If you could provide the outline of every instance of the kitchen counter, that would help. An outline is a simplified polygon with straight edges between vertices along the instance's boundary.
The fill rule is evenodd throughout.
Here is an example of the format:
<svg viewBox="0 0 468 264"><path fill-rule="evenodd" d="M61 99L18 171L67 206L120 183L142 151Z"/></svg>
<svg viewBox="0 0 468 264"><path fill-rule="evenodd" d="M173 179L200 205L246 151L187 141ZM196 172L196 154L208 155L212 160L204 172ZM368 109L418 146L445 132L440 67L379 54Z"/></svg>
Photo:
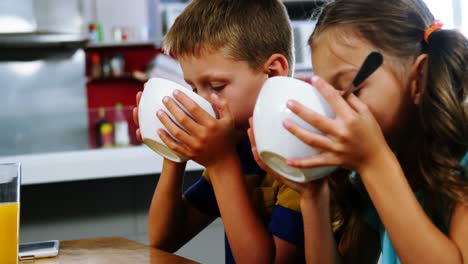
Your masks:
<svg viewBox="0 0 468 264"><path fill-rule="evenodd" d="M162 169L163 158L145 146L141 145L122 148L100 149L85 150L79 151L60 152L0 157L0 163L19 162L22 164L22 185L26 185L73 181L99 179L118 177L147 175L150 174L159 174ZM200 171L204 168L196 162L189 161L186 168L187 171Z"/></svg>

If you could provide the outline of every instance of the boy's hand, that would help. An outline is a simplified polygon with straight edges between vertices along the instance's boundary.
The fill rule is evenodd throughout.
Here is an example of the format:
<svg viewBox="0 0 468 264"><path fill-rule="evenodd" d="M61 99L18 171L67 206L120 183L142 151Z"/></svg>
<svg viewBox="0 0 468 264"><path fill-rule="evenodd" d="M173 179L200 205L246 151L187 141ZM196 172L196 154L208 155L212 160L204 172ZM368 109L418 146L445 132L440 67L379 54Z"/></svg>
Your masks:
<svg viewBox="0 0 468 264"><path fill-rule="evenodd" d="M328 185L324 178L312 182L300 183L292 181L284 177L268 167L261 159L258 153L254 136L253 129L253 121L252 116L249 120L250 127L248 130L248 134L251 145L251 149L255 160L260 167L270 175L283 183L290 188L294 190L300 194L302 198L316 197L317 195L321 195L324 184Z"/></svg>
<svg viewBox="0 0 468 264"><path fill-rule="evenodd" d="M179 91L174 91L174 98L186 109L191 113L193 119L177 105L175 101L169 97L164 97L163 102L169 111L185 130L176 125L164 111L160 111L156 114L166 128L174 137L173 139L167 132L162 129L158 131L160 137L167 146L173 150L193 160L207 168L230 155L235 154L235 130L234 119L229 109L225 100L221 100L217 95L213 93L210 98L212 103L219 115L219 120L211 116L186 95Z"/></svg>
<svg viewBox="0 0 468 264"><path fill-rule="evenodd" d="M138 107L141 97L142 93L141 91L136 94L136 107L133 108L133 118L134 122L137 127L136 132L136 139L140 142L142 142L141 132L139 128L138 111Z"/></svg>

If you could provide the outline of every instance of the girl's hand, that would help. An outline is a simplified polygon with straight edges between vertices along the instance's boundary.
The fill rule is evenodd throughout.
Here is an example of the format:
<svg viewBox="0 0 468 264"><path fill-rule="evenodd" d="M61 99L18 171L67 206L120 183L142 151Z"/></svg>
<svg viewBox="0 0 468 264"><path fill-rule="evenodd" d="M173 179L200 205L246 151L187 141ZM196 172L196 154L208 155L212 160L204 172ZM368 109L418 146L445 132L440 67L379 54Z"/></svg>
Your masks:
<svg viewBox="0 0 468 264"><path fill-rule="evenodd" d="M251 145L251 149L255 160L258 165L265 171L270 175L276 179L282 182L288 187L296 191L301 195L302 199L309 198L318 198L324 195L329 197L328 190L328 186L327 181L323 178L312 182L300 183L292 181L284 177L268 167L261 159L258 153L254 136L253 131L253 121L252 116L249 120L250 127L248 130L248 134Z"/></svg>
<svg viewBox="0 0 468 264"><path fill-rule="evenodd" d="M141 91L136 94L136 107L133 108L133 119L136 126L137 127L136 132L136 139L140 142L142 142L141 132L139 128L138 110L138 106L142 95L142 92Z"/></svg>
<svg viewBox="0 0 468 264"><path fill-rule="evenodd" d="M217 111L220 119L214 118L205 111L184 93L179 91L174 91L174 97L193 117L191 117L178 106L174 100L169 97L164 97L163 102L169 111L185 130L181 128L171 120L169 116L162 110L156 114L166 128L174 137L173 139L167 132L162 129L158 131L159 136L168 147L177 152L193 160L207 168L219 161L224 160L227 155L235 155L235 130L234 119L225 100L221 100L214 92L211 96L211 102Z"/></svg>
<svg viewBox="0 0 468 264"><path fill-rule="evenodd" d="M312 83L329 103L336 113L336 119L331 119L323 116L315 112L296 101L292 100L288 102L288 108L293 112L316 128L325 133L325 135L316 134L302 128L292 121L288 119L283 122L284 126L293 134L308 145L323 150L318 154L310 157L299 159L290 159L287 161L290 166L301 168L305 168L335 165L359 172L365 166L372 163L377 152L389 147L388 146L378 123L369 109L362 101L353 94L349 95L347 99L344 100L340 92L323 80L316 76L312 77Z"/></svg>

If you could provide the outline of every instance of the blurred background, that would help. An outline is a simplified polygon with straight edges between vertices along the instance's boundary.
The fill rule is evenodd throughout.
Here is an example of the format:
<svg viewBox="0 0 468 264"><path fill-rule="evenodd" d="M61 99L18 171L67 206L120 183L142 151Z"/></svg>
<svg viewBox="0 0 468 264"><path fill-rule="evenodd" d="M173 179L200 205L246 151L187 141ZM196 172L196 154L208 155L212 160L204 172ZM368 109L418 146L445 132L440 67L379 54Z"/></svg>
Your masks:
<svg viewBox="0 0 468 264"><path fill-rule="evenodd" d="M135 94L143 89L144 82L151 77L159 76L183 83L182 73L177 61L162 54L161 43L165 33L189 1L162 0L1 0L0 5L0 162L21 161L23 166L20 240L24 242L53 239L75 239L100 236L123 236L147 244L147 215L150 202L161 169L162 159L137 142L131 112L135 104ZM315 21L310 19L311 15L324 2L318 1L284 1L295 29L296 77L307 81L313 71L306 41L314 28ZM221 221L217 221L181 250L177 253L205 263L218 263L224 261L224 235ZM468 36L468 0L425 0L437 18L444 22L446 28L457 28ZM197 180L203 167L189 162L184 188Z"/></svg>

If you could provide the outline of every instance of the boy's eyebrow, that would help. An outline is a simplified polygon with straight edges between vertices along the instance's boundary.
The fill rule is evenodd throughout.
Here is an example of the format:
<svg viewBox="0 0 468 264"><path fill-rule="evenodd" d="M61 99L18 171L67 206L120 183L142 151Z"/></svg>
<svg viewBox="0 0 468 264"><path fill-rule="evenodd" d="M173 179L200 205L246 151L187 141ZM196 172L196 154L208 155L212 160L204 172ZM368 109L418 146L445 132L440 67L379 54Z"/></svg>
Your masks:
<svg viewBox="0 0 468 264"><path fill-rule="evenodd" d="M211 74L199 75L198 80L198 81L203 82L204 82L211 79L223 79L223 80L228 78L229 77L225 74L219 73L215 73L217 74ZM193 82L187 78L184 78L185 82L186 82L191 85L193 85Z"/></svg>

